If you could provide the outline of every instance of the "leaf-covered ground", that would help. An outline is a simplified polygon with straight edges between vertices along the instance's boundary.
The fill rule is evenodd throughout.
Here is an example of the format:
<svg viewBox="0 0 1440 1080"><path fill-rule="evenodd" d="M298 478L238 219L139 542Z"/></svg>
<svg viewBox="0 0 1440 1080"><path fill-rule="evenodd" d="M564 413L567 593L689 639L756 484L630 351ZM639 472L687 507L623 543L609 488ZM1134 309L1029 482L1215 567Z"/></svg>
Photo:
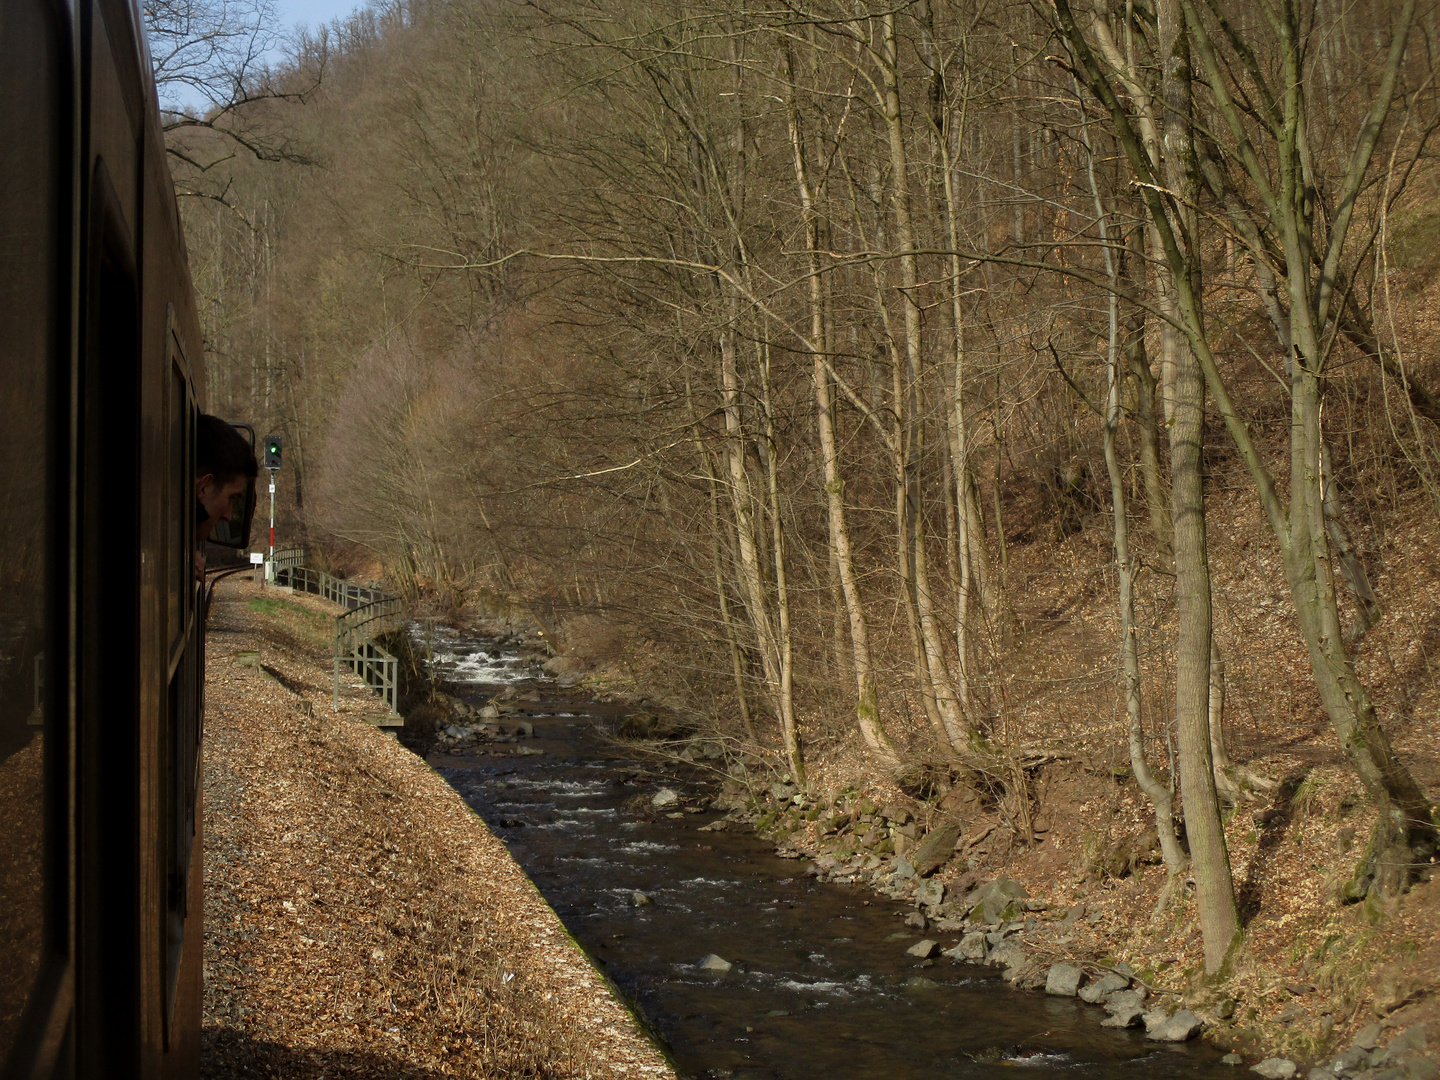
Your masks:
<svg viewBox="0 0 1440 1080"><path fill-rule="evenodd" d="M219 586L209 630L205 751L205 989L202 1073L208 1077L426 1078L430 1077L665 1078L675 1074L574 943L502 845L454 792L418 758L362 718L377 711L378 698L347 678L337 711L331 711L330 605L230 578Z"/></svg>

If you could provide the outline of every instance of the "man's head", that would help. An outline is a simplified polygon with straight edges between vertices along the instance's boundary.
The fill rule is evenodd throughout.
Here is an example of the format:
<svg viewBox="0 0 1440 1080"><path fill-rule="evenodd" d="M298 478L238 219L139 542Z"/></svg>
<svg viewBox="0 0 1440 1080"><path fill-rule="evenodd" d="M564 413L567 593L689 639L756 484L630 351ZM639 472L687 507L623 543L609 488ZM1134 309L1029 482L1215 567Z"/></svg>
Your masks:
<svg viewBox="0 0 1440 1080"><path fill-rule="evenodd" d="M212 415L202 413L198 419L196 435L196 498L207 517L197 522L196 542L207 540L217 521L231 519L232 498L244 491L249 482L258 475L259 469L253 451L247 441L233 426Z"/></svg>

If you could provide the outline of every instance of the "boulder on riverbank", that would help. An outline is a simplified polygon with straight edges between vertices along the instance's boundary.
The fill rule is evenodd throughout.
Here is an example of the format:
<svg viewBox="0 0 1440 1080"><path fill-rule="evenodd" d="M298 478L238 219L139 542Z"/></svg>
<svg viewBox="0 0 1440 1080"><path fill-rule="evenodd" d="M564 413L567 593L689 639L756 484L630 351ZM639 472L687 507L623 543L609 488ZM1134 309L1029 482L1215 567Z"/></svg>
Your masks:
<svg viewBox="0 0 1440 1080"><path fill-rule="evenodd" d="M1048 995L1075 997L1085 976L1082 969L1073 965L1062 963L1055 963L1048 969L1046 978L1045 991Z"/></svg>
<svg viewBox="0 0 1440 1080"><path fill-rule="evenodd" d="M969 915L972 920L986 924L999 924L1023 918L1025 911L1023 901L1030 895L1020 883L1009 877L1000 877L977 889L966 900L971 906Z"/></svg>
<svg viewBox="0 0 1440 1080"><path fill-rule="evenodd" d="M949 861L961 833L961 825L956 819L943 820L925 835L909 860L915 874L922 878L930 874Z"/></svg>

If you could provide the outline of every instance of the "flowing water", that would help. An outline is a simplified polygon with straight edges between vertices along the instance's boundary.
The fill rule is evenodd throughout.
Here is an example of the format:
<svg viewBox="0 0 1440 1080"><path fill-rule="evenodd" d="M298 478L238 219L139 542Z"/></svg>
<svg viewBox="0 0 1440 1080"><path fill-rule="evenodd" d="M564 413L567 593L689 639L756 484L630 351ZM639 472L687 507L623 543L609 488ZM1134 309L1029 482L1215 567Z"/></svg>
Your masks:
<svg viewBox="0 0 1440 1080"><path fill-rule="evenodd" d="M625 805L658 785L603 737L607 705L580 703L553 688L515 650L452 636L431 644L437 673L457 684L457 695L479 704L503 686L520 684L531 699L519 703L536 730L517 745L484 746L475 756L436 754L430 761L501 838L581 945L631 1002L686 1076L762 1080L1015 1076L1014 1069L1079 1078L1235 1078L1213 1046L1158 1046L1139 1034L1100 1028L1101 1009L1072 1000L1009 990L991 969L941 959L921 963L904 952L920 936L897 917L911 910L854 886L817 883L748 831L701 832L715 813L655 817L630 811ZM713 953L734 965L723 974L698 969L696 962ZM685 795L703 792L703 774L668 784Z"/></svg>

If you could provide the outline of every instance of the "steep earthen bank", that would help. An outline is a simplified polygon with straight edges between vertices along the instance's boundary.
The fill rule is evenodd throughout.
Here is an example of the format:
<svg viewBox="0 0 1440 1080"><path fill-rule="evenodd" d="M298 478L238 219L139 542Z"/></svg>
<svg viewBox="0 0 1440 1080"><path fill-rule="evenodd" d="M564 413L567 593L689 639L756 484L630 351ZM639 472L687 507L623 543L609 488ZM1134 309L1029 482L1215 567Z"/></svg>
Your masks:
<svg viewBox="0 0 1440 1080"><path fill-rule="evenodd" d="M675 1074L573 942L507 852L453 790L396 740L367 723L378 702L367 689L347 684L337 713L330 710L329 604L232 579L222 584L212 613L208 653L205 764L206 912L204 1074L211 1077L542 1077L665 1078Z"/></svg>

